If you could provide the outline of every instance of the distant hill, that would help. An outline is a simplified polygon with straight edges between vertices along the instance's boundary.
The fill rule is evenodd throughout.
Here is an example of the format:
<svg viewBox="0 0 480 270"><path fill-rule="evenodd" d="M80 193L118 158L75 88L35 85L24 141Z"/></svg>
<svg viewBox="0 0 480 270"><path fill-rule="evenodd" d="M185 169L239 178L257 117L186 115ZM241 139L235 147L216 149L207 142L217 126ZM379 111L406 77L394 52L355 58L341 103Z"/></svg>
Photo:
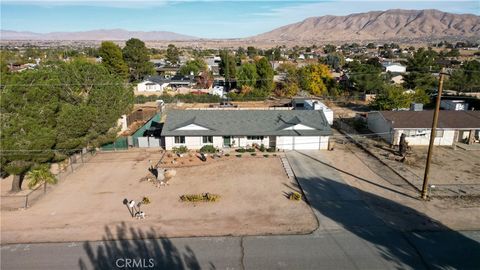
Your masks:
<svg viewBox="0 0 480 270"><path fill-rule="evenodd" d="M423 39L447 37L462 37L466 38L471 37L480 38L480 16L468 14L456 14L448 13L437 10L406 10L394 9L385 11L375 11L364 13L353 14L346 16L325 16L308 18L300 22L284 26L262 34L247 39L254 41L280 41L284 42L305 41L351 41L417 39Z"/></svg>
<svg viewBox="0 0 480 270"><path fill-rule="evenodd" d="M53 32L44 34L31 32L21 32L6 30L1 30L0 34L1 40L96 40L100 41L105 40L113 40L120 41L127 40L131 38L136 38L147 41L160 40L187 40L196 39L195 37L164 31L151 31L147 32L141 31L129 31L121 29L112 29L108 30L103 29L99 30L95 30L78 32Z"/></svg>

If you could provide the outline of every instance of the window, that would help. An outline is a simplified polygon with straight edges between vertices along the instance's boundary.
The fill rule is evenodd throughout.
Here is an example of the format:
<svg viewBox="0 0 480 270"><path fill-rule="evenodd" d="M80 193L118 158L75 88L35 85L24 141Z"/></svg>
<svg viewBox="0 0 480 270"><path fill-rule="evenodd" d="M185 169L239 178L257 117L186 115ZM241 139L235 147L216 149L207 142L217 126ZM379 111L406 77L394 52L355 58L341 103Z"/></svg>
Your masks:
<svg viewBox="0 0 480 270"><path fill-rule="evenodd" d="M247 136L247 140L263 140L264 138L264 136Z"/></svg>
<svg viewBox="0 0 480 270"><path fill-rule="evenodd" d="M213 143L213 136L203 136L203 143L205 144L209 143Z"/></svg>
<svg viewBox="0 0 480 270"><path fill-rule="evenodd" d="M175 143L178 144L184 144L185 142L185 136L175 136L174 139Z"/></svg>
<svg viewBox="0 0 480 270"><path fill-rule="evenodd" d="M418 130L417 131L416 136L426 136L427 132L427 130L425 129L420 129Z"/></svg>
<svg viewBox="0 0 480 270"><path fill-rule="evenodd" d="M444 130L437 129L435 135L436 138L442 138L444 135Z"/></svg>

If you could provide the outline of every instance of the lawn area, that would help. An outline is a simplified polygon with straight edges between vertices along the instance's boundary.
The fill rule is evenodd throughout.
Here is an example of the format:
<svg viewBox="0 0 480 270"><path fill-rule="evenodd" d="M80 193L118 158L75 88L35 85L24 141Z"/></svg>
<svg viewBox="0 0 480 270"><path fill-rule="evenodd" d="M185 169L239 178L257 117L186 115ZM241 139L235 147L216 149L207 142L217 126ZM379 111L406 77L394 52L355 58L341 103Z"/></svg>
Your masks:
<svg viewBox="0 0 480 270"><path fill-rule="evenodd" d="M177 173L168 186L156 187L153 183L140 180L149 174L147 168L158 161L162 154L154 152L127 152L125 153L100 153L58 185L49 193L28 209L15 211L2 211L1 229L2 243L101 240L107 226L112 228L122 222L136 228L146 230L154 229L158 235L173 237L178 236L245 235L295 233L307 233L317 228L317 222L309 206L303 201L289 201L284 194L297 190L295 181L286 176L278 157L267 158L246 156L241 158L232 157L215 160L204 165L176 168ZM131 217L126 206L122 203L124 199L140 201L143 196L149 197L152 204L141 206L147 217L143 220L138 220ZM180 195L207 192L221 195L219 202L184 203L179 200Z"/></svg>

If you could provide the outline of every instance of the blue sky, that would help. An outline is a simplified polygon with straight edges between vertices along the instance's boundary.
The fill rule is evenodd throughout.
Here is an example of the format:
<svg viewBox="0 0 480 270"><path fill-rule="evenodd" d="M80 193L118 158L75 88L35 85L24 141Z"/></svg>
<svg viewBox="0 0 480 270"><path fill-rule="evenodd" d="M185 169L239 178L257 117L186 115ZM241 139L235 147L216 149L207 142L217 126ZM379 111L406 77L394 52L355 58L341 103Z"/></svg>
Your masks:
<svg viewBox="0 0 480 270"><path fill-rule="evenodd" d="M57 31L81 31L97 29L107 29L120 28L128 30L157 31L170 31L205 38L232 38L249 36L268 31L280 26L300 21L308 17L327 15L343 15L374 10L383 10L396 8L407 9L421 9L434 8L444 11L455 13L468 13L480 15L480 1L403 1L399 0L371 1L337 1L333 0L325 1L248 1L238 0L234 1L196 0L156 1L152 0L142 1L121 0L111 1L100 1L52 0L48 1L40 0L23 1L13 0L1 0L1 29L21 31L29 31L42 33Z"/></svg>

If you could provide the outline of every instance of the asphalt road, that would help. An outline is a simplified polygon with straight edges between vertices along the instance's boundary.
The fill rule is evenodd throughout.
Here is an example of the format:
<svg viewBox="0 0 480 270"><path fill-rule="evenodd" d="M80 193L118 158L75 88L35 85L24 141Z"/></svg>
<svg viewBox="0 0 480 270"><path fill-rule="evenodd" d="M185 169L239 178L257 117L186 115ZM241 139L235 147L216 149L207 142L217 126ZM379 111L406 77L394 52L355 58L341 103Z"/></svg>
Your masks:
<svg viewBox="0 0 480 270"><path fill-rule="evenodd" d="M480 231L459 232L450 230L441 224L436 224L438 229L434 231L402 231L395 228L396 217L378 216L375 210L365 203L365 198L372 202L388 206L395 213L407 214L416 222L432 222L431 220L412 209L354 188L344 183L336 170L323 162L322 154L318 152L291 153L287 156L319 222L319 227L314 233L306 235L229 237L179 238L144 240L102 241L95 242L6 245L1 247L1 269L259 269L480 269ZM111 235L106 232L106 239L114 238L115 233L123 235L126 231L134 234L145 233L121 226Z"/></svg>

